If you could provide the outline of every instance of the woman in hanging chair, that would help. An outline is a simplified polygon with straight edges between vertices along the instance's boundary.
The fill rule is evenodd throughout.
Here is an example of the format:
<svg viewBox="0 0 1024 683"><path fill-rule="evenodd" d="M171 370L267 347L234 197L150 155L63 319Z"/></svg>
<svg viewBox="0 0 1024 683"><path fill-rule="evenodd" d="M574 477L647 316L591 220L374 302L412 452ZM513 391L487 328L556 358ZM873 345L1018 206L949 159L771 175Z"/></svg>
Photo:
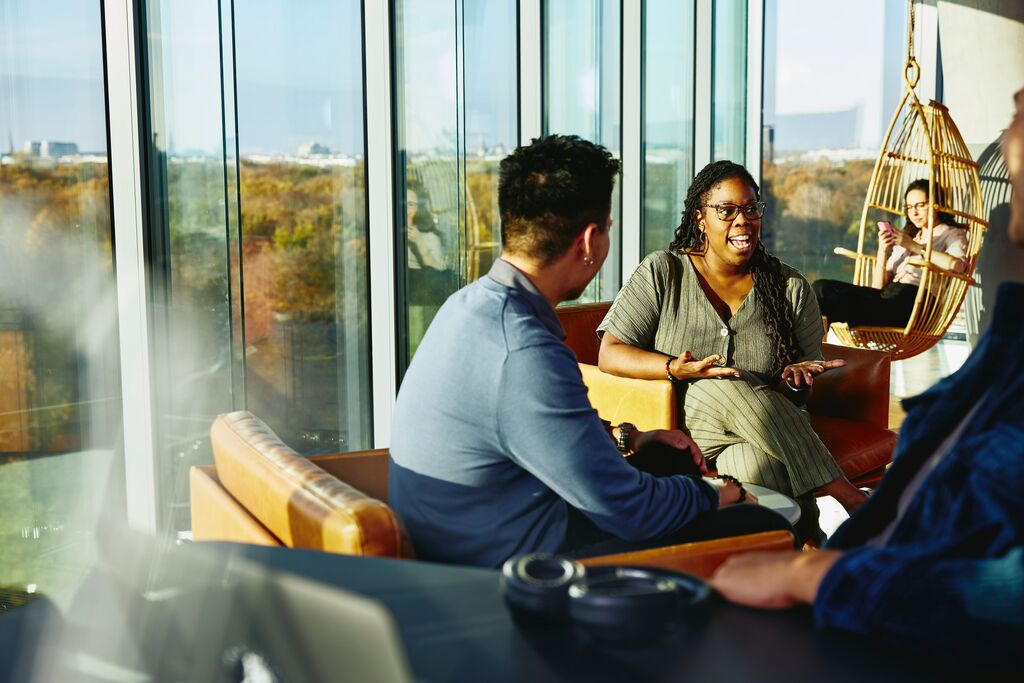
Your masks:
<svg viewBox="0 0 1024 683"><path fill-rule="evenodd" d="M918 179L909 184L905 194L906 221L902 231L884 222L878 224L878 249L871 287L858 286L847 282L825 279L815 281L812 286L823 316L830 322L844 322L851 326L904 327L910 319L922 275L922 269L909 263L911 257L923 257L928 243L929 212L936 212L933 217L931 262L942 269L962 273L966 267L965 257L968 250L968 232L949 214L935 211L928 194L928 179ZM936 186L938 204L945 204L943 190Z"/></svg>
<svg viewBox="0 0 1024 683"><path fill-rule="evenodd" d="M668 249L648 255L621 290L598 329L602 336L599 364L601 371L627 377L674 380L679 388L680 421L703 452L719 469L796 497L802 512L797 529L808 541L821 538L814 492L822 489L851 511L863 503L867 496L847 480L811 426L806 412L799 408L815 376L846 363L842 360L824 361L821 355L821 316L807 280L766 251L759 239L763 209L758 186L744 166L721 160L704 167L689 187L682 220Z"/></svg>

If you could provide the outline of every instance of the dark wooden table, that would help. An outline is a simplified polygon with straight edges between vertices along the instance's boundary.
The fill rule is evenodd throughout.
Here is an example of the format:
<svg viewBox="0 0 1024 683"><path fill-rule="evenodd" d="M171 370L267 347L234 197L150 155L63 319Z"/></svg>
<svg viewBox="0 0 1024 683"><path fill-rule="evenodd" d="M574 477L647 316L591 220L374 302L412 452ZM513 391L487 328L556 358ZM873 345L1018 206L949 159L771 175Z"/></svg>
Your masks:
<svg viewBox="0 0 1024 683"><path fill-rule="evenodd" d="M501 599L497 572L419 562L355 557L238 545L228 549L260 564L372 597L386 605L395 619L416 678L434 681L738 681L748 683L765 681L896 682L962 680L967 673L978 674L977 662L953 662L901 651L853 635L815 627L809 610L765 611L738 607L713 596L705 611L659 642L634 648L596 643L570 629L527 629L515 625Z"/></svg>
<svg viewBox="0 0 1024 683"><path fill-rule="evenodd" d="M174 673L181 681L207 665L225 645L226 615L246 621L245 606L220 587L225 568L245 565L264 578L288 573L376 599L392 614L415 678L425 681L519 682L524 681L715 681L808 683L949 681L974 680L984 673L985 652L964 662L896 649L854 635L815 627L809 610L763 611L734 606L716 597L661 641L635 647L594 642L572 628L523 628L514 623L500 596L498 572L420 562L345 556L308 551L219 543L193 545L177 570L194 575L202 589L192 595L203 602L190 608L180 599L169 607L191 617L182 622L190 625L177 642L168 641L159 628L142 650L150 654L129 663L137 668ZM0 617L0 680L6 680L31 660L35 648L59 647L53 637L56 611L43 599ZM136 591L100 572L79 589L78 613L87 615L86 630L94 631L97 624L87 616L106 611L103 586L129 606ZM91 634L93 656L125 666L124 654L108 646L124 639L124 624L154 624L154 604L135 597L136 605L125 610L114 638L101 632ZM346 637L344 624L322 614L291 614L330 637L319 646ZM318 657L310 642L281 644L301 651L301 657ZM1002 671L988 677L994 680L1024 680L1022 672ZM279 633L295 636L271 611Z"/></svg>

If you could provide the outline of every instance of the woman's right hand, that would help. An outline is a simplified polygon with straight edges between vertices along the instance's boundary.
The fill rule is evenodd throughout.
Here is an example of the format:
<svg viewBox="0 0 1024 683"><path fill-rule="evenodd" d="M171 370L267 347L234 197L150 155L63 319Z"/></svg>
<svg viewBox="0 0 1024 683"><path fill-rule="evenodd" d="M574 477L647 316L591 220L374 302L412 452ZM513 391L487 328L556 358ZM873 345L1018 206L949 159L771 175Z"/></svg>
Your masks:
<svg viewBox="0 0 1024 683"><path fill-rule="evenodd" d="M673 377L678 380L726 377L741 377L741 372L736 368L723 367L715 365L723 359L718 353L698 361L688 350L682 355L676 358L669 364L669 369Z"/></svg>
<svg viewBox="0 0 1024 683"><path fill-rule="evenodd" d="M888 223L882 222L878 226L879 251L887 251L900 242L900 236L895 228Z"/></svg>

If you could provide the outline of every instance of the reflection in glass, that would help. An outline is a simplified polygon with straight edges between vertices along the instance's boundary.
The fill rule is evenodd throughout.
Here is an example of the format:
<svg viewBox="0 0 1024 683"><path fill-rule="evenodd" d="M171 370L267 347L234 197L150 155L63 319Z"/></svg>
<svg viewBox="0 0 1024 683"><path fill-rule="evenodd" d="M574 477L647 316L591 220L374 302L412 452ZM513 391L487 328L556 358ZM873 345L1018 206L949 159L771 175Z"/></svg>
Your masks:
<svg viewBox="0 0 1024 683"><path fill-rule="evenodd" d="M211 462L207 436L214 415L234 409L233 377L236 355L232 353L232 329L228 240L229 206L221 61L222 51L220 18L217 5L199 0L151 1L147 2L148 71L151 119L149 185L151 213L149 223L153 280L154 405L158 423L154 426L157 442L157 482L161 501L161 520L171 529L188 529L188 467Z"/></svg>
<svg viewBox="0 0 1024 683"><path fill-rule="evenodd" d="M823 278L851 281L853 261L834 255L835 246L854 247L864 200L879 147L902 90L901 74L905 48L906 4L880 1L841 4L824 17L816 0L768 0L765 5L765 35L762 191L769 207L763 225L773 233L765 237L774 253L812 280ZM828 40L803 40L802 36L828 36Z"/></svg>
<svg viewBox="0 0 1024 683"><path fill-rule="evenodd" d="M358 0L298 4L284 0L265 0L255 3L234 3L241 236L241 279L244 308L245 405L290 445L305 454L345 451L371 447L370 383L363 115L361 10Z"/></svg>
<svg viewBox="0 0 1024 683"><path fill-rule="evenodd" d="M714 0L713 22L712 99L712 120L713 160L727 159L740 164L746 164L746 98L747 76L746 70L747 56L747 0Z"/></svg>
<svg viewBox="0 0 1024 683"><path fill-rule="evenodd" d="M358 449L370 446L370 413L362 83L361 5L357 0L295 4L279 0L213 4L196 0L150 1L148 7L148 74L152 118L150 188L155 297L159 484L168 529L188 529L188 466L211 461L207 433L216 414L238 408L250 409L295 449L307 454Z"/></svg>
<svg viewBox="0 0 1024 683"><path fill-rule="evenodd" d="M574 134L607 147L617 158L621 156L621 6L617 0L559 0L543 2L543 52L544 58L543 133ZM585 302L612 299L620 287L621 183L617 182L612 199L613 235L610 251L602 269L578 301Z"/></svg>
<svg viewBox="0 0 1024 683"><path fill-rule="evenodd" d="M666 248L672 239L682 211L687 190L694 174L693 164L694 58L693 44L695 7L693 0L644 0L643 72L644 76L643 138L644 150L642 246L642 255Z"/></svg>
<svg viewBox="0 0 1024 683"><path fill-rule="evenodd" d="M433 317L447 297L463 285L485 275L500 252L500 226L497 211L498 163L518 140L517 56L516 41L517 2L506 0L483 3L442 0L399 0L395 5L395 77L399 192L396 198L398 222L405 227L399 234L399 358L402 368L409 362Z"/></svg>
<svg viewBox="0 0 1024 683"><path fill-rule="evenodd" d="M120 434L120 387L112 249L100 4L63 0L43 3L26 0L0 0L0 283L0 587L6 588L0 611L41 593L64 587L82 575L93 554L92 541L101 503L108 502L107 486Z"/></svg>

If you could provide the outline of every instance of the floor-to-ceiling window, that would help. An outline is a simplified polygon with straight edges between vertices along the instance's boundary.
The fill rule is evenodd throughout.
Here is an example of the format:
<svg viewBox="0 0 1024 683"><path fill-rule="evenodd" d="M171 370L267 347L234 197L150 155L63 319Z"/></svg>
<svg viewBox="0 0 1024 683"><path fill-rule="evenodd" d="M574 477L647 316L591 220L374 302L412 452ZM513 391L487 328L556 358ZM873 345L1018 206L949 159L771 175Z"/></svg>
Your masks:
<svg viewBox="0 0 1024 683"><path fill-rule="evenodd" d="M307 454L370 447L369 329L364 158L361 5L358 1L293 3L265 0L244 3L150 0L146 6L146 77L149 118L148 161L150 256L154 277L155 380L161 513L172 528L187 529L187 466L211 461L207 436L213 416L231 409L250 408L295 449Z"/></svg>
<svg viewBox="0 0 1024 683"><path fill-rule="evenodd" d="M90 559L97 518L102 504L113 505L115 515L123 514L123 499L111 470L119 467L120 391L112 237L100 3L65 0L0 0L0 273L0 584L6 588L0 611L15 605L22 594L59 588L78 577Z"/></svg>
<svg viewBox="0 0 1024 683"><path fill-rule="evenodd" d="M686 194L694 173L694 40L695 2L691 0L645 0L643 8L643 142L644 158L641 248L643 254L666 248L671 241L678 225Z"/></svg>
<svg viewBox="0 0 1024 683"><path fill-rule="evenodd" d="M830 3L828 12L821 11L821 3L811 0L767 0L765 7L765 40L762 187L768 208L764 221L767 244L781 259L800 270L810 280L824 277L850 280L853 261L832 254L835 246L855 247L861 213L876 156L902 91L901 75L905 52L906 3L869 0L858 3Z"/></svg>
<svg viewBox="0 0 1024 683"><path fill-rule="evenodd" d="M617 157L621 155L621 44L621 0L548 0L543 3L543 105L542 120L544 133L574 134L604 146ZM611 248L602 269L581 297L580 302L613 299L621 284L621 182L617 182L612 199L613 230Z"/></svg>
<svg viewBox="0 0 1024 683"><path fill-rule="evenodd" d="M518 140L517 55L516 41L517 3L512 0L494 0L486 3L445 0L396 0L393 5L394 79L396 171L396 262L398 274L398 356L400 368L407 366L432 319L450 293L485 274L500 251L500 224L497 209L498 163Z"/></svg>
<svg viewBox="0 0 1024 683"><path fill-rule="evenodd" d="M232 257L240 259L244 312L245 406L272 426L285 441L304 453L346 451L371 446L369 328L364 144L361 7L357 0L294 3L287 0L234 2L235 62L241 250Z"/></svg>
<svg viewBox="0 0 1024 683"><path fill-rule="evenodd" d="M712 160L728 159L740 164L746 164L747 59L748 43L747 25L748 21L747 0L714 0L712 20L713 27L712 68Z"/></svg>

